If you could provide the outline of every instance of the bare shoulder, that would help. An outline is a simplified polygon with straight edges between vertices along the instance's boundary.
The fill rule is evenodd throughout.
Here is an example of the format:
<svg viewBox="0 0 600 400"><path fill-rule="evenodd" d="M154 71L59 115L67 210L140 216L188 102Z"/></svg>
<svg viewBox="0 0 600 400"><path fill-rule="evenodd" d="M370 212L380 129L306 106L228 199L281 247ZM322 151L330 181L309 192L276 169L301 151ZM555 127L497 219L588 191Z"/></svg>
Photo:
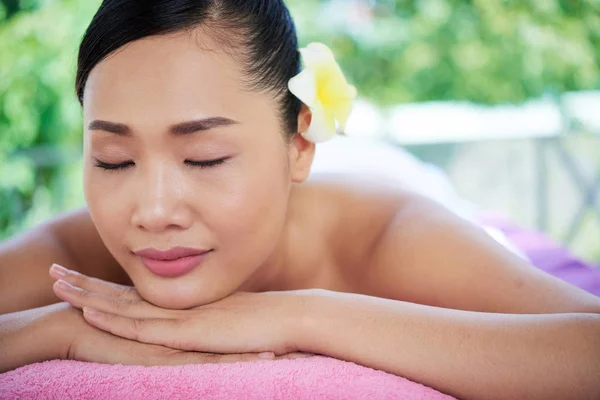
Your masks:
<svg viewBox="0 0 600 400"><path fill-rule="evenodd" d="M408 198L407 192L387 184L377 177L369 176L358 176L351 174L319 174L302 185L303 203L312 219L309 230L319 232L318 239L324 243L323 252L329 255L332 260L330 266L336 269L346 288L356 289L374 250L391 221L395 218L397 211ZM313 243L313 247L319 247L319 243Z"/></svg>
<svg viewBox="0 0 600 400"><path fill-rule="evenodd" d="M388 220L379 232L362 270L360 291L366 294L429 305L475 311L517 313L588 312L600 312L600 299L558 279L536 268L495 241L480 227L455 215L439 203L413 192L394 189L389 196L397 199L396 206L388 210Z"/></svg>
<svg viewBox="0 0 600 400"><path fill-rule="evenodd" d="M66 267L80 271L90 276L96 277L117 283L126 284L131 284L131 281L123 269L109 252L101 238L88 211L86 207L65 213L48 222L48 228L52 230L71 254L74 264Z"/></svg>

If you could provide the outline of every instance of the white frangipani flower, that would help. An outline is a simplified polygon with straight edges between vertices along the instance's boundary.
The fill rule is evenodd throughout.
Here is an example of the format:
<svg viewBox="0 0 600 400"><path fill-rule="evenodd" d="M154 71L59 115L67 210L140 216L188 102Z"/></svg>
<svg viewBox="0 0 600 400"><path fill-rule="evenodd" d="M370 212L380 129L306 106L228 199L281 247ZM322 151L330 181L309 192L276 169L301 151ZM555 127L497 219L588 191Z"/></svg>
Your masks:
<svg viewBox="0 0 600 400"><path fill-rule="evenodd" d="M289 81L288 87L291 92L312 110L312 119L309 129L301 134L307 139L315 143L323 142L332 138L336 132L336 121L343 132L352 109L352 103L357 94L356 90L353 86L348 84L331 50L325 45L321 43L311 43L306 48L300 49L304 68L300 73Z"/></svg>

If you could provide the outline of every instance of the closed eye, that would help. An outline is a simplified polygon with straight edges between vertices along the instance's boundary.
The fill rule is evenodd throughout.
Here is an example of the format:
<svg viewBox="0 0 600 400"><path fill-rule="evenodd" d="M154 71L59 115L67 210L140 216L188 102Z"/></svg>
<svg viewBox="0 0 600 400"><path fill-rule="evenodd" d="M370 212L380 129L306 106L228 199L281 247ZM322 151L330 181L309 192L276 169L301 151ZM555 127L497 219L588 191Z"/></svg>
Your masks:
<svg viewBox="0 0 600 400"><path fill-rule="evenodd" d="M123 170L135 165L135 163L131 161L126 162L117 164L112 164L103 162L99 160L95 160L95 163L96 167L106 170L110 171L114 171Z"/></svg>
<svg viewBox="0 0 600 400"><path fill-rule="evenodd" d="M226 157L222 158L213 160L201 161L185 160L185 164L190 166L202 168L209 168L217 166L222 164L226 162L230 157Z"/></svg>

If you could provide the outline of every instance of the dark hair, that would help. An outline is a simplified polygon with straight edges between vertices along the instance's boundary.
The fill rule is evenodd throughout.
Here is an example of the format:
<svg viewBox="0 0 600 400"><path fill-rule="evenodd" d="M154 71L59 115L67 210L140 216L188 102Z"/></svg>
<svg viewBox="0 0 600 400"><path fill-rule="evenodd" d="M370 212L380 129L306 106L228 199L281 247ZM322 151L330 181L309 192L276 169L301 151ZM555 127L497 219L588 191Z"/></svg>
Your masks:
<svg viewBox="0 0 600 400"><path fill-rule="evenodd" d="M247 80L250 90L269 91L274 94L280 105L283 127L287 134L294 134L297 130L297 119L301 103L287 88L288 81L300 71L300 60L295 25L283 0L104 0L91 22L82 40L79 51L76 81L76 90L79 101L83 106L83 93L91 70L114 51L133 41L147 37L191 30L198 27L207 27L212 37L238 57L247 70Z"/></svg>

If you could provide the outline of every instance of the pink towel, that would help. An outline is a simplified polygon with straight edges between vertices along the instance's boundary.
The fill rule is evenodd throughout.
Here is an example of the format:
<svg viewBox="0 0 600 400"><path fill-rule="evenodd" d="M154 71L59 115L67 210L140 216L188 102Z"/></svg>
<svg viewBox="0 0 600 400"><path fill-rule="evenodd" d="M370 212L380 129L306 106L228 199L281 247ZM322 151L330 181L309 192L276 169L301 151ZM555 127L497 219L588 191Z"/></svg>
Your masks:
<svg viewBox="0 0 600 400"><path fill-rule="evenodd" d="M320 356L303 359L249 362L245 363L148 367L99 364L56 360L31 365L0 375L0 399L182 399L360 399L449 400L453 398L430 388L390 374L343 361Z"/></svg>

